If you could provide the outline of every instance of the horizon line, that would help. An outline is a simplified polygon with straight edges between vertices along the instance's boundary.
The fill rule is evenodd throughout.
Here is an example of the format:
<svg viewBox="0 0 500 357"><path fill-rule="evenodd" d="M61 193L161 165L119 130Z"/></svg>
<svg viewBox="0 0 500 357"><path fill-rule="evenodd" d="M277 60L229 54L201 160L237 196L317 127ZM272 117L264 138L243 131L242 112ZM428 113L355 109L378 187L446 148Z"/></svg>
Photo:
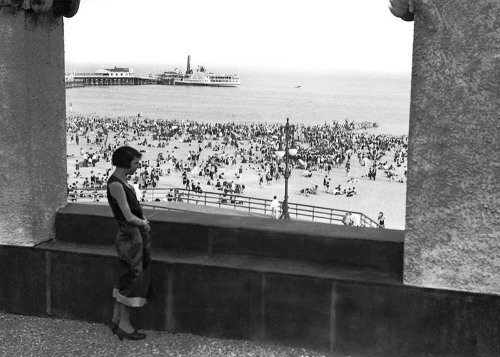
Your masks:
<svg viewBox="0 0 500 357"><path fill-rule="evenodd" d="M332 74L349 73L353 74L357 73L362 74L382 74L405 75L411 75L412 68L404 69L368 68L343 68L341 67L328 69L318 68L305 68L299 67L295 68L291 67L274 67L276 66L263 67L248 65L241 65L238 70L232 69L224 72L233 72L242 74L242 70L254 72L270 72L281 73L285 72L300 73L325 73ZM172 65L168 64L160 67L157 63L143 62L138 62L130 61L127 65L123 65L122 61L118 60L112 65L110 61L102 62L98 66L96 62L75 62L67 61L65 64L65 74L73 73L75 67L91 67L95 70L110 68L132 68L136 71L145 72L149 74L159 74L179 68ZM182 71L184 67L179 67ZM163 67L170 67L166 69ZM216 67L222 67L223 65ZM220 70L215 71L220 72Z"/></svg>

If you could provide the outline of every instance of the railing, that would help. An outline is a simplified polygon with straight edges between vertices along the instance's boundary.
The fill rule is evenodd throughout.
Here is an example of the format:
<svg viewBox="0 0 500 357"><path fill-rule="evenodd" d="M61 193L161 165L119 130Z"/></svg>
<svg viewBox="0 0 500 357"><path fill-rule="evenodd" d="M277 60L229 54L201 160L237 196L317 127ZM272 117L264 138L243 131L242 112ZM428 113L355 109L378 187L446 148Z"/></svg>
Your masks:
<svg viewBox="0 0 500 357"><path fill-rule="evenodd" d="M182 189L178 188L172 189L173 197L166 197L171 188L150 188L142 191L148 201L141 205L157 209L165 209L174 210L171 205L168 207L155 205L155 200L159 201L174 202L182 202L229 209L271 216L271 212L270 205L272 200L239 195L241 194L229 193L225 195L221 192L206 192L198 193L192 190ZM295 219L334 224L343 224L342 219L348 211L338 209L288 202L290 218ZM105 191L102 189L80 189L79 192L85 192L82 197L77 194L76 201L91 201L105 196ZM378 228L378 223L361 212L349 211L354 216L359 217L358 226ZM75 199L71 193L68 197L68 201L74 201ZM280 203L280 215L281 213L281 202Z"/></svg>

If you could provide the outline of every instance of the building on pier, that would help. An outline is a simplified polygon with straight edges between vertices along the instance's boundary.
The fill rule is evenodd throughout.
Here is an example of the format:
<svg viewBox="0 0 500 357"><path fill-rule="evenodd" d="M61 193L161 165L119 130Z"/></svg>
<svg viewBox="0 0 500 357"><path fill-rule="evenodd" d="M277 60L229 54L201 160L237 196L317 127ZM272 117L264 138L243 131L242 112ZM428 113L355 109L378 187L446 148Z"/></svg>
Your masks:
<svg viewBox="0 0 500 357"><path fill-rule="evenodd" d="M85 86L106 85L139 85L158 84L159 80L150 75L146 77L134 75L134 68L121 68L115 67L111 69L100 69L93 73L76 73L72 74L74 80L82 80Z"/></svg>
<svg viewBox="0 0 500 357"><path fill-rule="evenodd" d="M119 68L115 66L113 69L100 69L96 71L96 74L101 74L106 75L110 77L116 78L129 77L133 77L134 72L134 68Z"/></svg>

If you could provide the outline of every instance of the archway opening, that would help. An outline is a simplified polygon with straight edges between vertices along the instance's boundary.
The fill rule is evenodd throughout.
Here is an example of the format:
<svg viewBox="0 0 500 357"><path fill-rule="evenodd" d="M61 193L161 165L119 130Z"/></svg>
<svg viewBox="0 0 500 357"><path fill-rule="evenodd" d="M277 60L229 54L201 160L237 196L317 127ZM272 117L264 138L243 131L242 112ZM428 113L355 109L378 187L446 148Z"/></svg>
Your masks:
<svg viewBox="0 0 500 357"><path fill-rule="evenodd" d="M323 1L312 9L299 2L250 3L238 4L226 2L205 6L193 4L187 10L184 4L156 2L146 9L137 9L135 5L117 7L113 1L98 4L82 3L77 17L65 20L66 68L67 79L87 77L84 88L75 83L67 89L68 145L68 184L74 189L76 201L106 201L102 195L92 191L110 173L111 165L107 159L115 146L129 144L143 151L144 165L136 180L144 204L169 203L170 189L178 189L184 202L206 203L209 191L216 206L232 210L253 205L257 214L271 215L270 203L274 196L284 200L284 162L274 155L279 146L280 134L287 117L296 127L294 139L299 147L298 155L291 160L292 174L288 181L291 218L322 221L317 208L327 208L326 221L340 223L345 212L360 213L378 223L378 214L384 212L386 228L405 229L406 163L410 89L412 27L395 19L385 5L365 1L363 5L339 4ZM167 79L190 70L196 73L238 73L242 84L236 88L172 85ZM203 194L192 194L199 185Z"/></svg>

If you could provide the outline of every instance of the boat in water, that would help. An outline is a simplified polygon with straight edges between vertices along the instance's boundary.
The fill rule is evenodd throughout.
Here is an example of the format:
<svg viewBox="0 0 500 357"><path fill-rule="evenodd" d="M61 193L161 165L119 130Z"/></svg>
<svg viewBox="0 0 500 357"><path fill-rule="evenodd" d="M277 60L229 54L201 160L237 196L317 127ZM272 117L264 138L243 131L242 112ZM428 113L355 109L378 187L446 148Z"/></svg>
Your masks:
<svg viewBox="0 0 500 357"><path fill-rule="evenodd" d="M204 66L199 66L195 73L190 67L190 56L189 54L187 64L187 69L185 73L179 72L177 76L175 77L174 82L175 85L195 85L202 86L225 87L239 87L241 83L240 79L239 74L225 74L219 73L207 72Z"/></svg>

